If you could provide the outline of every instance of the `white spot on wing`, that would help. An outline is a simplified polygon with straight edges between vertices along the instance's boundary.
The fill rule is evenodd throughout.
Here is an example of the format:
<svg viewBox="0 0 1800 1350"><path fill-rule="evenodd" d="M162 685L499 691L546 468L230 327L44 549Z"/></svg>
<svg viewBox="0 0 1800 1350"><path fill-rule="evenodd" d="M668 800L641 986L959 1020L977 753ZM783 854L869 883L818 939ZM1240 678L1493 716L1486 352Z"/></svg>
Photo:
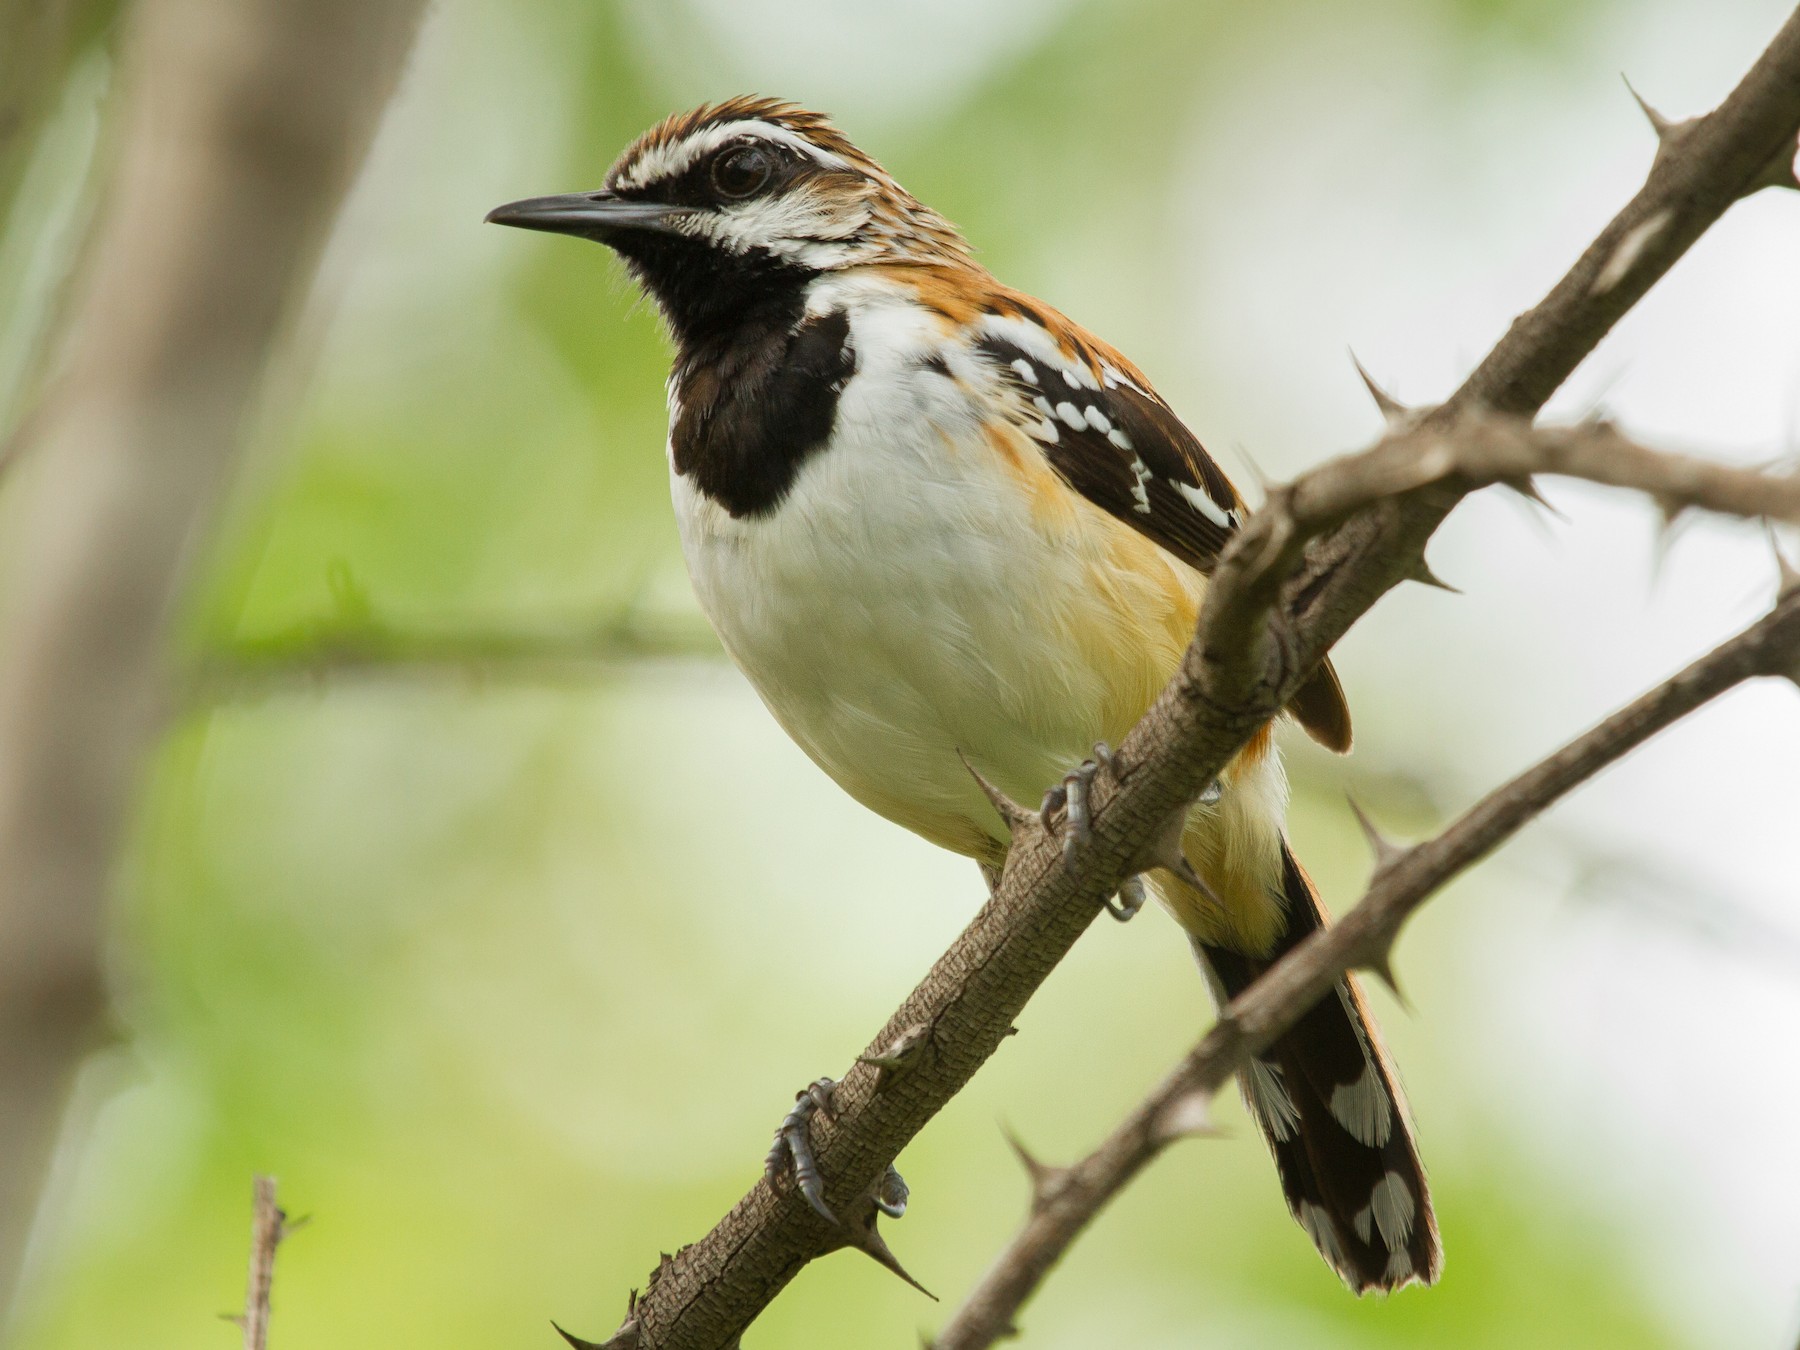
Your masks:
<svg viewBox="0 0 1800 1350"><path fill-rule="evenodd" d="M1128 435L1123 431L1116 428L1107 431L1107 440L1117 448L1128 452L1134 449L1133 443Z"/></svg>
<svg viewBox="0 0 1800 1350"><path fill-rule="evenodd" d="M1332 1093L1329 1105L1333 1116L1358 1142L1375 1148L1387 1144L1392 1128L1392 1112L1385 1084L1373 1064L1365 1062L1362 1073L1354 1082L1337 1086Z"/></svg>
<svg viewBox="0 0 1800 1350"><path fill-rule="evenodd" d="M1229 515L1217 505L1205 491L1190 484L1178 482L1175 485L1180 494L1204 516L1222 529L1233 528L1235 512Z"/></svg>
<svg viewBox="0 0 1800 1350"><path fill-rule="evenodd" d="M1088 425L1097 432L1106 433L1110 432L1112 428L1110 421L1098 406L1090 404L1085 408L1085 417Z"/></svg>
<svg viewBox="0 0 1800 1350"><path fill-rule="evenodd" d="M1372 1241L1373 1225L1371 1207L1366 1206L1354 1215L1352 1222L1355 1230L1360 1240L1366 1243Z"/></svg>
<svg viewBox="0 0 1800 1350"><path fill-rule="evenodd" d="M1141 458L1134 458L1131 468L1136 478L1131 488L1136 504L1134 508L1137 512L1147 515L1151 513L1151 506L1147 495L1146 482L1151 475Z"/></svg>
<svg viewBox="0 0 1800 1350"><path fill-rule="evenodd" d="M1035 369L1027 359L1020 357L1011 362L1011 367L1019 376L1023 380L1035 386L1038 382Z"/></svg>
<svg viewBox="0 0 1800 1350"><path fill-rule="evenodd" d="M1080 409L1072 402L1064 401L1056 405L1056 414L1073 430L1084 430L1086 425L1085 419Z"/></svg>
<svg viewBox="0 0 1800 1350"><path fill-rule="evenodd" d="M1149 390L1110 364L1102 366L1102 378L1108 389L1122 385L1147 396L1153 396Z"/></svg>

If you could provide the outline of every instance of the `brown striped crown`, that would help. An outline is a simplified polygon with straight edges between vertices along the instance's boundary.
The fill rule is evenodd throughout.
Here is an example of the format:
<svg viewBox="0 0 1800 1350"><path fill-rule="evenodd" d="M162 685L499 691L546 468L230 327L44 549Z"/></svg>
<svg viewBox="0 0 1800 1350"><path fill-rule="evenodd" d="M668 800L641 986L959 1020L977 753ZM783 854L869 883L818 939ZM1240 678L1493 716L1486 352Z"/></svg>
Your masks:
<svg viewBox="0 0 1800 1350"><path fill-rule="evenodd" d="M908 193L878 162L854 145L825 115L773 97L740 96L669 117L630 145L607 174L606 188L622 197L684 202L697 209L687 226L697 236L740 256L762 253L812 272L877 262L968 263L969 248L952 224ZM766 187L734 200L718 192L721 166L745 152L766 157L774 167Z"/></svg>

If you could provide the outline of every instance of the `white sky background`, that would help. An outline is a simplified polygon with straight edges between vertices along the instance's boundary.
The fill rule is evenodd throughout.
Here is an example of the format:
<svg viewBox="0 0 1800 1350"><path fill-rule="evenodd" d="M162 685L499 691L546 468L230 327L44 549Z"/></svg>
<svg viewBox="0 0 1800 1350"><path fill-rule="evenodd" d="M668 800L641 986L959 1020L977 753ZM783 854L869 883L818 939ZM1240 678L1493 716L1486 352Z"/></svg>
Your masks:
<svg viewBox="0 0 1800 1350"><path fill-rule="evenodd" d="M1425 401L1449 391L1516 313L1538 299L1641 180L1653 143L1616 70L1672 117L1703 111L1731 85L1786 15L1780 0L1726 5L1666 0L1622 6L1557 67L1497 65L1446 110L1440 104L1460 73L1445 69L1431 8L1318 6L1313 23L1245 35L1245 81L1198 108L1184 128L1191 199L1168 202L1189 347L1159 354L1171 396L1214 446L1249 445L1266 472L1286 476L1376 428L1344 353L1348 345L1401 397ZM1800 1305L1800 1061L1800 697L1789 687L1744 690L1583 792L1536 835L1632 862L1642 872L1586 905L1565 896L1572 874L1554 847L1513 851L1505 879L1465 897L1472 1006L1460 1027L1468 1089L1538 1142L1549 1164L1643 1219L1643 1273L1704 1341L1771 1344L1792 1333ZM1454 809L1753 618L1772 592L1768 545L1754 530L1703 523L1684 530L1653 576L1653 514L1648 504L1580 486L1548 485L1567 522L1542 521L1495 494L1464 509L1432 548L1437 569L1468 593L1461 601L1417 590L1392 598L1346 642L1340 662L1361 711L1361 753L1377 762L1429 771ZM1793 451L1800 440L1800 195L1767 194L1736 209L1621 326L1551 406L1567 416L1601 405L1648 442L1754 461ZM932 5L929 24L899 6L711 4L725 46L756 84L887 116L924 90L938 97L1020 36L1021 6ZM846 53L950 24L957 40L906 45L890 86L864 63L825 64L796 31L839 33ZM1716 934L1654 916L1673 905ZM1465 753L1440 764L1440 731Z"/></svg>
<svg viewBox="0 0 1800 1350"><path fill-rule="evenodd" d="M1471 75L1429 3L1315 7L1305 27L1239 24L1243 78L1176 116L1183 167L1164 201L1172 300L1143 330L1178 334L1174 347L1146 352L1131 344L1130 320L1105 330L1139 360L1241 482L1250 478L1235 447L1280 477L1375 434L1378 421L1345 356L1348 348L1405 400L1445 395L1522 309L1537 301L1642 179L1653 142L1617 71L1672 117L1701 112L1728 89L1786 16L1783 0L1662 0L1618 5L1552 59L1509 47ZM1690 1323L1697 1344L1782 1344L1800 1321L1800 699L1790 687L1742 690L1587 788L1443 907L1463 960L1460 1013L1410 1038L1439 1040L1464 1092L1637 1235L1645 1291ZM1546 490L1568 520L1545 520L1494 492L1463 507L1431 548L1433 564L1465 598L1403 587L1348 637L1338 657L1359 715L1358 763L1426 774L1451 812L1754 618L1773 592L1768 544L1753 529L1702 522L1685 529L1655 568L1654 513L1646 502L1554 482ZM1793 452L1800 441L1800 194L1765 194L1736 208L1623 323L1552 404L1553 416L1602 406L1646 442L1750 461ZM1065 4L702 2L722 62L744 85L829 107L858 129L906 133L909 111L949 98L1056 20ZM894 831L860 821L796 754L767 772L803 784L808 809L841 809L858 857ZM496 129L457 191L496 201L519 176L497 150L522 139ZM898 845L879 882L899 894L953 874L943 859ZM912 945L886 943L874 906L829 938L913 970ZM1079 257L1040 289L1071 306L1095 281ZM747 746L773 744L760 706L737 690ZM1583 858L1614 860L1611 882L1570 895ZM645 50L656 50L661 9L647 0L639 12ZM519 123L555 125L553 109L519 109Z"/></svg>

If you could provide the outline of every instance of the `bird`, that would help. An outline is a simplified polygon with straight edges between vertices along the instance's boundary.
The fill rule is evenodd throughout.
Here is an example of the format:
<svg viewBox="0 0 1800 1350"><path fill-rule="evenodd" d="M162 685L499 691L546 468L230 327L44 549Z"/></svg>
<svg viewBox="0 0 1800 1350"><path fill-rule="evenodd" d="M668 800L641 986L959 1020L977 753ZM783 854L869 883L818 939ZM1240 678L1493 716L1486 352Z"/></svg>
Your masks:
<svg viewBox="0 0 1800 1350"><path fill-rule="evenodd" d="M1243 497L1141 370L1118 351L1044 302L996 280L952 223L912 195L824 115L779 99L743 95L668 117L625 149L595 191L529 198L495 208L489 222L595 240L611 249L661 313L673 344L667 450L674 511L693 591L725 649L792 740L853 798L889 820L980 864L991 885L1005 862L1011 834L989 791L1036 802L1078 844L1088 783L1180 666L1214 565L1248 511ZM1329 1266L1356 1294L1436 1281L1443 1249L1401 1085L1355 978L1350 976L1238 1074L1248 1110L1272 1152L1287 1206ZM1220 1007L1328 919L1318 892L1285 837L1286 781L1270 726L1262 727L1172 830L1158 865L1128 883L1109 907L1125 918L1151 893L1183 929ZM1343 686L1327 660L1284 710L1322 745L1347 753L1353 734ZM771 1168L786 1158L815 1201L822 1193L802 1127L831 1080L820 1080L778 1130Z"/></svg>

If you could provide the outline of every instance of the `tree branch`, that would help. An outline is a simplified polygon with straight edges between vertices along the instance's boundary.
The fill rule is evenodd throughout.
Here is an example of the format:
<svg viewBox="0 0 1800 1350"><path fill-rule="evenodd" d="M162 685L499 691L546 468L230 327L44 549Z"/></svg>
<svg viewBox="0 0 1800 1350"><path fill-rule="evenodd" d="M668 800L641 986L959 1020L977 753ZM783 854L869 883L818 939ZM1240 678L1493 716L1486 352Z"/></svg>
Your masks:
<svg viewBox="0 0 1800 1350"><path fill-rule="evenodd" d="M602 622L553 628L432 628L373 620L311 624L264 638L242 639L202 655L188 676L182 704L193 708L317 689L346 680L434 677L547 682L585 678L632 663L721 660L723 651L714 635L700 623L656 622L628 607Z"/></svg>
<svg viewBox="0 0 1800 1350"><path fill-rule="evenodd" d="M280 1244L298 1224L289 1226L285 1212L278 1206L275 1178L264 1175L254 1177L253 1190L254 1201L251 1250L244 1312L238 1320L244 1335L244 1350L266 1350L271 1312L271 1299L276 1253Z"/></svg>
<svg viewBox="0 0 1800 1350"><path fill-rule="evenodd" d="M1404 921L1459 873L1489 854L1560 798L1668 726L1748 679L1773 675L1800 682L1800 588L1787 589L1771 614L1486 797L1434 838L1402 850L1371 834L1376 850L1376 871L1361 901L1339 922L1302 942L1222 1011L1218 1022L1170 1075L1088 1156L1069 1168L1032 1167L1033 1203L1029 1218L933 1345L933 1350L981 1350L1009 1333L1021 1307L1099 1211L1165 1148L1204 1121L1212 1097L1248 1059L1286 1032L1353 967L1386 972L1390 950Z"/></svg>
<svg viewBox="0 0 1800 1350"><path fill-rule="evenodd" d="M1284 576L1291 540L1277 538L1275 556L1259 566L1260 532L1247 528L1226 552L1182 670L1120 747L1117 772L1101 774L1092 796L1093 835L1073 874L1064 868L1056 841L1031 819L1022 819L997 891L840 1082L835 1116L817 1121L815 1149L833 1211L849 1213L902 1148L967 1081L1010 1031L1013 1019L1175 813L1183 811L1244 743L1284 707L1333 643L1388 589L1421 569L1423 544L1472 484L1452 475L1376 502L1306 548L1300 573ZM1723 105L1659 154L1645 185L1541 304L1519 320L1452 399L1420 425L1442 433L1477 408L1522 415L1534 412L1614 323L1735 200L1757 185L1777 153L1800 133L1800 14L1794 15ZM760 1180L708 1235L661 1264L608 1346L724 1350L808 1261L846 1242L795 1193ZM867 1064L904 1037L916 1037L919 1053L900 1071ZM1240 571L1249 573L1248 596L1230 581Z"/></svg>
<svg viewBox="0 0 1800 1350"><path fill-rule="evenodd" d="M104 208L105 234L83 288L66 379L44 421L27 527L6 574L9 609L0 656L0 1307L9 1301L70 1078L103 1029L102 929L107 879L139 764L166 696L165 633L195 537L206 531L266 366L400 69L421 0L164 0L135 9L119 113L125 136Z"/></svg>

